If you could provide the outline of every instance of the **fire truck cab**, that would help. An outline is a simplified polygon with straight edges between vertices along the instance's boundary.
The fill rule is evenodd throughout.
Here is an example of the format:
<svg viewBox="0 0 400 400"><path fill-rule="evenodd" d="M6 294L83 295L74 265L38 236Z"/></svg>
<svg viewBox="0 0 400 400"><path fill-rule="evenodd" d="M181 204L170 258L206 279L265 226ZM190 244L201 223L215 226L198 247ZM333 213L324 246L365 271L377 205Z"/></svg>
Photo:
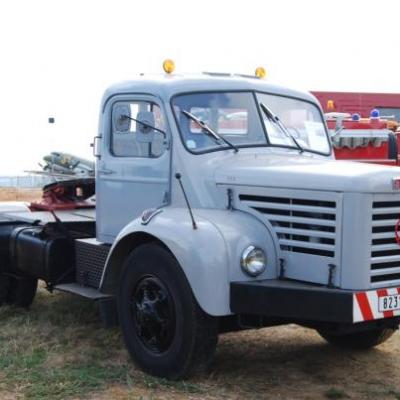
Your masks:
<svg viewBox="0 0 400 400"><path fill-rule="evenodd" d="M96 178L57 183L46 188L43 201L28 205L2 205L0 228L0 302L28 307L33 300L38 279L45 281L49 290L62 290L94 299L110 310L108 315L117 315L128 350L136 363L146 372L171 379L182 378L210 364L220 332L295 323L315 329L330 343L345 347L370 348L388 339L398 327L400 320L400 250L396 228L400 210L400 181L395 169L384 166L336 161L320 105L312 95L268 84L260 78L226 74L205 74L190 76L174 74L171 62L165 64L166 75L145 76L113 86L106 91L101 104L99 131L94 142L96 161ZM94 183L96 187L96 208L93 203Z"/></svg>

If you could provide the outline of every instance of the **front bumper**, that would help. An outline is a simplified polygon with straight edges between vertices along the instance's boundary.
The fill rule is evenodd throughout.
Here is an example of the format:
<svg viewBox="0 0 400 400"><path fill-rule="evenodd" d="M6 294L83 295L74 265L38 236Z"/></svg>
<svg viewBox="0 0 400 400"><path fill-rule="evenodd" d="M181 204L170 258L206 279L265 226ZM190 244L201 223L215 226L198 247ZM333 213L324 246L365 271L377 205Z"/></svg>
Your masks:
<svg viewBox="0 0 400 400"><path fill-rule="evenodd" d="M230 286L231 295L230 300L231 311L236 314L250 314L281 318L297 321L348 323L356 323L400 316L400 310L379 312L379 297L391 295L400 295L400 288L394 288L365 291L353 291L327 287L286 280L264 280L262 281L232 282Z"/></svg>

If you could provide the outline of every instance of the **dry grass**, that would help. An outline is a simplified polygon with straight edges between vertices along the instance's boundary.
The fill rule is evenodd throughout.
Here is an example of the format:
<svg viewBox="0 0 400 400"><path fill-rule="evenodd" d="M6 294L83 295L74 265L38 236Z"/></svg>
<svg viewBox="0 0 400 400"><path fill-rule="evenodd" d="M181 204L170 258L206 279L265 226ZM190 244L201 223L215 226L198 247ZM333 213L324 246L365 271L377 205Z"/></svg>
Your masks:
<svg viewBox="0 0 400 400"><path fill-rule="evenodd" d="M197 376L186 382L170 382L148 376L138 371L128 357L118 328L104 330L100 323L95 304L71 295L56 293L51 295L41 289L30 311L7 307L0 307L0 399L94 399L98 400L149 399L332 399L400 399L400 337L398 333L388 342L376 349L366 352L340 351L328 345L313 331L292 325L225 335L221 336L214 363L209 374Z"/></svg>
<svg viewBox="0 0 400 400"><path fill-rule="evenodd" d="M36 189L14 188L0 188L0 201L28 201L37 200L41 198L42 190L40 189Z"/></svg>

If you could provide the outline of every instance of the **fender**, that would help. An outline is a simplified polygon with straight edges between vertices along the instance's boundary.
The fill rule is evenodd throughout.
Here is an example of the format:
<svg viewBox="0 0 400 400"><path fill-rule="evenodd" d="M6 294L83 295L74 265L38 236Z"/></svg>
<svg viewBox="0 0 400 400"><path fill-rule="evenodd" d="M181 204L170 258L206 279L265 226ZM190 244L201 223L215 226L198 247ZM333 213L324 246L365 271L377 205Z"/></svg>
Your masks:
<svg viewBox="0 0 400 400"><path fill-rule="evenodd" d="M153 217L147 225L143 225L141 219L136 219L127 225L120 233L116 239L110 251L102 277L100 287L101 293L116 294L124 261L127 255L138 245L151 240L160 242L169 249L179 263L192 289L194 295L201 308L210 315L219 316L231 314L230 307L230 282L237 280L243 281L255 279L244 274L240 267L240 257L242 252L248 245L253 244L262 247L268 255L268 263L271 267L257 279L275 278L277 272L276 253L272 239L264 225L253 216L244 212L212 209L197 209L193 210L198 229L193 229L187 208L167 208Z"/></svg>

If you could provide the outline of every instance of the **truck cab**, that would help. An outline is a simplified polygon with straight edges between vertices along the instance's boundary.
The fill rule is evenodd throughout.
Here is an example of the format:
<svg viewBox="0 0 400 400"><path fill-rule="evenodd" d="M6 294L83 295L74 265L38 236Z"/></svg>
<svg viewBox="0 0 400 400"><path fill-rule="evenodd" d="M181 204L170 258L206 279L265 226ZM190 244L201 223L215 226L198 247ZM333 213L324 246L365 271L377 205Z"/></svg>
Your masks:
<svg viewBox="0 0 400 400"><path fill-rule="evenodd" d="M303 135L299 140L304 147L304 151L300 150L308 160L331 156L331 148L319 109L312 102L312 96L306 96L301 99L287 97L294 94L281 89L269 88L274 94L265 93L265 83L260 84L259 80L234 77L205 75L193 78L169 76L148 80L144 77L140 81L110 88L104 96L102 107L100 140L101 152L98 158L96 179L97 187L97 234L100 241L112 241L133 215L137 217L147 208L180 205L180 191L174 190L177 183L173 177L178 172L182 174L182 182L187 186L194 208L224 208L226 198L219 195L220 191L217 185L209 186L216 172L222 168L226 162L233 162L256 154L268 160L268 155L288 156L297 158L299 150L290 135ZM281 110L291 132L286 133L269 121L257 104L272 102L272 108ZM232 150L229 145L207 133L185 111L200 119L240 151ZM128 117L138 120L144 116L159 130L152 131ZM270 136L265 135L265 124L270 127Z"/></svg>
<svg viewBox="0 0 400 400"><path fill-rule="evenodd" d="M222 74L179 75L166 68L166 75L142 77L110 87L101 101L99 131L94 142L96 161L96 209L88 205L81 191L93 194L82 181L71 185L79 195L79 209L56 210L50 206L39 214L36 207L8 210L3 206L0 248L4 261L0 280L4 301L28 304L32 302L37 279L45 280L51 290L70 291L116 307L110 310L118 317L128 350L137 364L148 373L172 379L179 379L209 365L220 332L295 323L315 329L329 342L344 347L370 348L389 338L400 323L400 240L398 234L400 203L400 180L394 168L335 160L324 117L318 102L312 95L268 84L257 77ZM21 297L21 287L30 295Z"/></svg>

